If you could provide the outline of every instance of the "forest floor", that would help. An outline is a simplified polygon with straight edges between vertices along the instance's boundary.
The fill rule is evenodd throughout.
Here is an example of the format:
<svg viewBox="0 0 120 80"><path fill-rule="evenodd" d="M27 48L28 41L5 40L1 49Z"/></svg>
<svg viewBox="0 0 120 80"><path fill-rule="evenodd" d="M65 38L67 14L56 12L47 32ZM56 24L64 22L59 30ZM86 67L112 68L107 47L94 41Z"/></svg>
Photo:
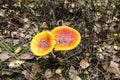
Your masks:
<svg viewBox="0 0 120 80"><path fill-rule="evenodd" d="M0 0L0 80L120 80L120 0ZM66 51L54 51L47 55L42 57L35 56L30 49L30 43L32 39L36 34L41 32L44 30L50 30L56 27L62 25L66 25L71 27L77 30L81 35L81 41L79 45L75 49Z"/></svg>

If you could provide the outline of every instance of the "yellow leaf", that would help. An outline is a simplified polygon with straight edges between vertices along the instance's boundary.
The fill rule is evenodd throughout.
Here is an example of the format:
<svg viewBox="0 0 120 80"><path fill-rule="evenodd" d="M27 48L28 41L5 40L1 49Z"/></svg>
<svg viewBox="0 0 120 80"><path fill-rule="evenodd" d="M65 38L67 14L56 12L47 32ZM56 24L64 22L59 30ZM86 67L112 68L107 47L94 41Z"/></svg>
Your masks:
<svg viewBox="0 0 120 80"><path fill-rule="evenodd" d="M16 48L15 53L19 53L22 49L21 47L17 47L17 50Z"/></svg>
<svg viewBox="0 0 120 80"><path fill-rule="evenodd" d="M117 37L118 35L118 33L114 33L114 36Z"/></svg>
<svg viewBox="0 0 120 80"><path fill-rule="evenodd" d="M55 70L56 75L57 74L61 74L62 72L62 70L63 69L59 68Z"/></svg>

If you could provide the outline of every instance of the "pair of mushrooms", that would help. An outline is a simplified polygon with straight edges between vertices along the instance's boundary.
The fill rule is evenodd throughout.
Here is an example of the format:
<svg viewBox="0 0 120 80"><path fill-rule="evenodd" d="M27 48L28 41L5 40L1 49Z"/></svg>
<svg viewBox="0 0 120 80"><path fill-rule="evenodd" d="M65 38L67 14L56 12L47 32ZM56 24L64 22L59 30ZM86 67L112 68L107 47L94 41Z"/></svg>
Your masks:
<svg viewBox="0 0 120 80"><path fill-rule="evenodd" d="M61 51L74 49L80 42L81 41L81 37L80 33L76 30L70 27L66 26L59 26L50 31L44 31L34 36L32 40L30 45L31 49L32 52L37 56L43 56L49 54L53 49L53 47L55 51Z"/></svg>

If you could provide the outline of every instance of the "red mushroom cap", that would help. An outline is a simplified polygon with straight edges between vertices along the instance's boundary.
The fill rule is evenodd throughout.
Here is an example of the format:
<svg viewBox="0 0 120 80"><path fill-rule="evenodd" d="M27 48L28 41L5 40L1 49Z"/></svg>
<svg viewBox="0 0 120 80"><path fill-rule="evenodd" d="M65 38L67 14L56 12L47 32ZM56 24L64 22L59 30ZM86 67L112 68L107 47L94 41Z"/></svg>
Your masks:
<svg viewBox="0 0 120 80"><path fill-rule="evenodd" d="M69 50L73 49L79 44L81 40L81 36L79 32L76 30L70 27L66 26L59 26L55 28L51 31L54 35L55 36L56 44L54 48L54 49L58 51L61 50Z"/></svg>

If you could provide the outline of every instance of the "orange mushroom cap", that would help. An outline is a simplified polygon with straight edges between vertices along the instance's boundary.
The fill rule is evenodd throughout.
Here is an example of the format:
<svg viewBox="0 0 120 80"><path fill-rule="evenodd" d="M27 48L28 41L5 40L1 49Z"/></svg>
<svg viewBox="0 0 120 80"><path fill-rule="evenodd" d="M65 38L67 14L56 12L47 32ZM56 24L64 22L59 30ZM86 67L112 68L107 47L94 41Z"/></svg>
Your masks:
<svg viewBox="0 0 120 80"><path fill-rule="evenodd" d="M32 40L30 45L31 49L32 52L37 56L43 56L47 54L49 54L49 52L51 52L54 47L54 46L56 43L54 35L50 32L48 31L44 31L34 36Z"/></svg>
<svg viewBox="0 0 120 80"><path fill-rule="evenodd" d="M59 26L55 28L51 31L53 34L54 34L56 42L56 44L54 48L56 51L63 50L69 50L73 49L79 44L81 40L81 36L79 32L76 30L70 27L66 26Z"/></svg>

